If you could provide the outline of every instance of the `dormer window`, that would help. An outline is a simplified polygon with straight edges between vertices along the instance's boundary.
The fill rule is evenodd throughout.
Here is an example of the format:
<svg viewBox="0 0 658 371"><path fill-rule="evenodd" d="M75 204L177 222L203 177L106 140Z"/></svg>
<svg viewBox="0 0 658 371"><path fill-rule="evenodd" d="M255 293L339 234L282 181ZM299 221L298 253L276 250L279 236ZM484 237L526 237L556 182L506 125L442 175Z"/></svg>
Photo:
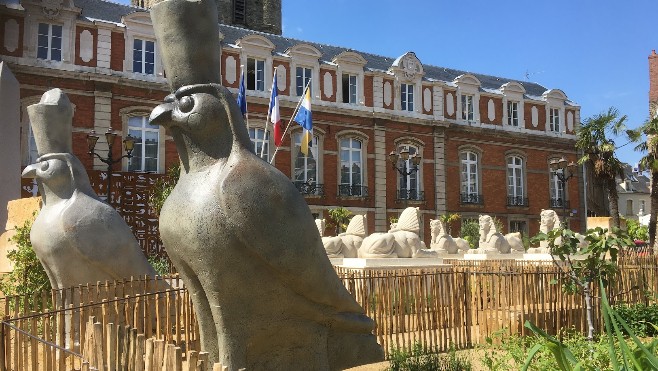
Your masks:
<svg viewBox="0 0 658 371"><path fill-rule="evenodd" d="M247 58L247 69L246 73L247 81L247 90L264 91L265 89L265 60L252 58Z"/></svg>
<svg viewBox="0 0 658 371"><path fill-rule="evenodd" d="M401 110L406 111L414 111L414 85L408 84L400 84L401 88Z"/></svg>
<svg viewBox="0 0 658 371"><path fill-rule="evenodd" d="M557 132L561 131L560 130L560 119L559 115L560 111L558 108L550 108L549 113L549 124L550 131Z"/></svg>
<svg viewBox="0 0 658 371"><path fill-rule="evenodd" d="M508 125L516 127L520 126L519 125L518 104L518 102L508 102L507 105L508 117L507 115L508 121Z"/></svg>
<svg viewBox="0 0 658 371"><path fill-rule="evenodd" d="M311 86L309 83L312 77L312 69L304 67L296 67L296 92L297 96L301 96L304 94L304 90L307 84L309 84L309 90L312 91Z"/></svg>
<svg viewBox="0 0 658 371"><path fill-rule="evenodd" d="M155 42L153 41L144 40L135 38L133 45L133 72L149 75L154 75L155 71Z"/></svg>
<svg viewBox="0 0 658 371"><path fill-rule="evenodd" d="M38 37L37 58L45 60L58 61L62 60L62 25L57 25L45 23L39 23L38 28Z"/></svg>
<svg viewBox="0 0 658 371"><path fill-rule="evenodd" d="M471 95L461 94L461 98L462 120L470 121L474 121L474 115L473 96Z"/></svg>
<svg viewBox="0 0 658 371"><path fill-rule="evenodd" d="M357 77L356 75L344 73L342 76L342 83L343 103L356 104L357 102Z"/></svg>

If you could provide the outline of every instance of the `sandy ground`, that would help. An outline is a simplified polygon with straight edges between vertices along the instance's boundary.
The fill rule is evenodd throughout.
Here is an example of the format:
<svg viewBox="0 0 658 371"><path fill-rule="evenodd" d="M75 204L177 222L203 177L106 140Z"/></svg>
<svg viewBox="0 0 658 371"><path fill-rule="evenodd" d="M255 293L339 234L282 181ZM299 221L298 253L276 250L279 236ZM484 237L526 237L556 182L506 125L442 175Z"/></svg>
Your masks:
<svg viewBox="0 0 658 371"><path fill-rule="evenodd" d="M472 349L467 349L465 350L457 351L458 355L467 357L472 361L473 371L486 371L489 369L481 363L479 359L482 359L482 350ZM357 367L346 370L344 371L382 371L386 370L389 366L388 360L383 362L370 364Z"/></svg>

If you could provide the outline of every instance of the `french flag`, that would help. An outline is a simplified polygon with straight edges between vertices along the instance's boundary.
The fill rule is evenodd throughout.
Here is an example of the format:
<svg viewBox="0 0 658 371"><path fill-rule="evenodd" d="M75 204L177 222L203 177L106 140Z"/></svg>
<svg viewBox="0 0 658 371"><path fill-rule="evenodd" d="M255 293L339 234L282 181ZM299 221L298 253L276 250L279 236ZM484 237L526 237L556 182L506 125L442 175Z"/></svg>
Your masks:
<svg viewBox="0 0 658 371"><path fill-rule="evenodd" d="M277 147L281 146L283 135L283 129L280 114L280 108L278 96L277 79L277 74L275 69L274 74L271 96L270 100L269 109L270 122L273 124L274 130L274 142Z"/></svg>

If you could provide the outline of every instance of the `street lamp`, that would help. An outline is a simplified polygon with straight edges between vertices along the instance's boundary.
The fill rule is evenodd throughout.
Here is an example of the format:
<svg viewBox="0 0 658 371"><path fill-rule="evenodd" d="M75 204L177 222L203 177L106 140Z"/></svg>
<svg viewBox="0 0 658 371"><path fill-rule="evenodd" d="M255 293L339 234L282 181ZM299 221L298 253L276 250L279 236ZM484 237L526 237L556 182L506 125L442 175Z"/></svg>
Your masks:
<svg viewBox="0 0 658 371"><path fill-rule="evenodd" d="M93 129L87 136L88 154L93 157L95 155L99 160L107 165L107 195L106 202L111 205L111 181L114 164L119 162L124 158L132 159L132 151L134 150L135 140L130 134L123 141L124 149L127 154L115 159L112 158L112 150L117 134L108 129L104 135L108 146L107 156L103 157L94 151L96 143L98 142L99 137Z"/></svg>
<svg viewBox="0 0 658 371"><path fill-rule="evenodd" d="M563 224L566 228L567 223L566 204L566 184L571 178L575 176L575 171L577 164L573 162L568 163L568 162L563 156L559 159L554 159L549 162L549 166L552 171L555 172L556 176L560 182L563 194L561 202L562 204L563 218L564 216Z"/></svg>
<svg viewBox="0 0 658 371"><path fill-rule="evenodd" d="M410 156L409 150L405 148L399 153L392 151L389 155L389 159L394 169L398 171L403 177L403 183L406 187L408 183L408 176L414 173L418 172L419 168L418 166L421 161L421 156L418 154L414 154ZM411 194L411 189L406 189L406 195L404 195L405 203L405 209ZM413 166L409 168L407 166L407 162L410 158ZM398 165L399 159L403 159L402 163Z"/></svg>

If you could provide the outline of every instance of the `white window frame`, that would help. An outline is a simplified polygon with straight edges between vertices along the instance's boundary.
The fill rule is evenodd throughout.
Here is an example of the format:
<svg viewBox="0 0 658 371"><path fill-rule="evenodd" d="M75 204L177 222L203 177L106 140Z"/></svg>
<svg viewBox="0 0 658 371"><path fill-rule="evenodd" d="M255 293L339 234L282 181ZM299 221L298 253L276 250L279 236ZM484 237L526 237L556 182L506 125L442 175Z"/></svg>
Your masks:
<svg viewBox="0 0 658 371"><path fill-rule="evenodd" d="M414 112L414 89L415 85L411 84L401 83L400 86L400 105L402 111Z"/></svg>
<svg viewBox="0 0 658 371"><path fill-rule="evenodd" d="M551 107L549 107L549 131L554 132L560 132L560 116L561 112L559 108Z"/></svg>
<svg viewBox="0 0 658 371"><path fill-rule="evenodd" d="M138 143L136 136L135 148L133 151L133 157L128 160L127 170L133 172L151 172L160 173L161 154L161 144L164 139L160 134L160 128L154 128L148 127L149 115L132 115L128 117L127 128L127 135L132 131L141 131L141 143ZM156 133L158 140L157 145L156 166L156 170L145 170L146 164L146 133ZM139 165L139 169L130 169L132 162L135 158L135 151L137 151L138 146L141 146L142 153L140 154L141 162ZM132 125L139 117L140 120L140 126Z"/></svg>
<svg viewBox="0 0 658 371"><path fill-rule="evenodd" d="M43 60L53 61L57 62L61 62L63 57L64 29L65 28L61 25L43 22L39 22L37 25L37 58ZM59 37L60 45L59 49L53 47L53 39L58 37L53 32L55 27L59 28ZM46 58L39 58L39 49L45 48L47 52ZM40 30L42 24L48 26L48 34L41 34ZM46 36L47 45L40 45L40 36ZM59 59L53 59L52 55L54 50L59 50Z"/></svg>
<svg viewBox="0 0 658 371"><path fill-rule="evenodd" d="M524 159L519 156L513 155L507 157L507 193L508 197L519 197L524 198L525 191L524 166Z"/></svg>
<svg viewBox="0 0 658 371"><path fill-rule="evenodd" d="M157 69L156 62L157 64L157 48L156 41L135 37L133 40L133 45L132 49L133 53L133 61L132 59L133 67L133 72L143 75L150 76L155 76ZM146 50L147 43L151 43L153 46L153 54L152 58L153 72L149 73L145 72L147 64L146 58L148 54ZM141 61L137 62L134 58L135 52L137 49L135 44L139 41L141 44ZM141 71L136 71L136 66L140 67Z"/></svg>
<svg viewBox="0 0 658 371"><path fill-rule="evenodd" d="M364 178L365 174L364 167L364 156L365 152L364 149L365 141L357 137L343 137L339 139L339 167L338 171L339 181L339 186L364 187L365 185ZM353 173L351 170L354 164L359 164L359 174L360 182L355 182ZM348 169L348 182L343 182L342 169L344 164L346 164ZM343 154L346 150L348 154L348 160L343 162ZM355 159L355 153L360 153L358 162ZM355 196L361 197L366 196L363 194L352 194ZM355 146L355 143L359 143L360 147ZM347 146L344 145L344 141L347 141Z"/></svg>
<svg viewBox="0 0 658 371"><path fill-rule="evenodd" d="M248 129L250 139L254 147L254 152L259 158L261 154L261 148L264 144L265 148L263 154L264 155L263 160L269 162L270 158L271 140L270 130L266 130L262 127L253 127L253 126Z"/></svg>
<svg viewBox="0 0 658 371"><path fill-rule="evenodd" d="M566 183L562 188L562 183L557 176L558 172L560 172L563 170L553 170L549 169L550 173L549 178L549 185L550 199L557 201L558 199L562 199L563 203L567 201L566 194L567 196L566 187Z"/></svg>
<svg viewBox="0 0 658 371"><path fill-rule="evenodd" d="M471 122L475 120L474 95L466 94L461 94L461 116L462 120Z"/></svg>
<svg viewBox="0 0 658 371"><path fill-rule="evenodd" d="M341 76L342 99L342 103L355 105L358 104L359 94L359 76L351 73L343 72ZM344 93L346 89L348 92L347 98ZM345 77L347 77L347 89L345 88L346 81Z"/></svg>
<svg viewBox="0 0 658 371"><path fill-rule="evenodd" d="M519 102L515 101L508 101L507 104L507 117L508 125L515 127L519 127L519 111L518 113Z"/></svg>
<svg viewBox="0 0 658 371"><path fill-rule="evenodd" d="M460 153L460 193L469 195L479 195L479 153L471 150L465 150Z"/></svg>
<svg viewBox="0 0 658 371"><path fill-rule="evenodd" d="M297 96L302 96L308 80L313 78L313 68L311 67L300 65L295 66L295 90ZM313 82L312 79L309 85L309 89L311 93L311 97L313 97ZM302 80L302 85L300 86L299 82L300 76ZM301 71L301 77L300 75Z"/></svg>
<svg viewBox="0 0 658 371"><path fill-rule="evenodd" d="M404 189L408 191L416 191L416 198L408 198L412 200L419 199L421 191L422 177L421 170L422 172L422 160L418 167L418 171L415 171L408 175L406 184L404 184L404 178L402 174L398 173L398 188L400 192ZM420 154L421 149L417 146L413 144L402 144L398 146L398 153L405 149L409 151L409 159L399 161L404 161L407 171L408 171L414 167L411 156L415 154Z"/></svg>
<svg viewBox="0 0 658 371"><path fill-rule="evenodd" d="M266 71L267 61L263 59L251 57L247 57L247 64L245 73L246 83L246 89L253 91L265 91L265 85ZM249 66L253 64L253 70L251 70Z"/></svg>
<svg viewBox="0 0 658 371"><path fill-rule="evenodd" d="M320 171L319 167L320 163L319 159L320 155L319 150L319 136L315 135L313 137L313 141L312 148L316 148L310 153L313 153L314 157L308 156L304 156L301 152L301 138L304 132L300 131L292 132L293 148L293 162L292 166L293 172L292 177L293 182L297 183L298 182L312 184L321 183L319 177ZM308 173L309 160L315 160L315 176L310 179L309 180ZM303 159L303 167L297 167L297 159L300 158L300 154ZM298 169L304 175L302 179L298 179L297 174Z"/></svg>

